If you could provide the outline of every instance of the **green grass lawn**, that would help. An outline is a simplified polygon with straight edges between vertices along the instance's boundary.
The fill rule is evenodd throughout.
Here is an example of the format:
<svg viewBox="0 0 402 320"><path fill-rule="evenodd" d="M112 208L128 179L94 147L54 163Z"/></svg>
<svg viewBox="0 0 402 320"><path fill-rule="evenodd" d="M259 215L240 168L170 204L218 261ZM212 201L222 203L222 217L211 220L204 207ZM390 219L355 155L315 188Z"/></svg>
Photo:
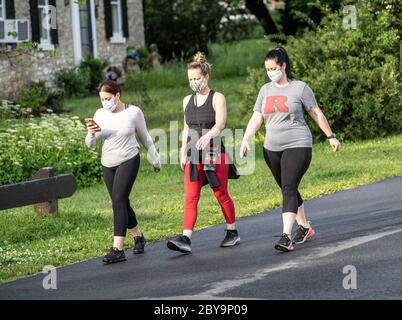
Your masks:
<svg viewBox="0 0 402 320"><path fill-rule="evenodd" d="M92 187L78 190L72 197L59 201L59 214L55 217L38 217L31 207L26 207L2 211L0 229L0 284L5 282L42 271L45 265L62 266L105 254L112 244L113 226L111 203L104 184L100 183ZM402 134L376 140L345 144L339 153L333 154L327 142L314 145L312 163L301 184L300 191L305 200L392 177L402 175ZM137 214L140 225L150 243L181 232L183 211L183 173L177 164L164 165L160 173L155 174L147 162L142 147L142 162L139 174L130 197L132 205ZM252 111L245 117L240 112L244 102L241 87L245 82L248 67L262 66L263 57L270 47L266 40L250 40L239 43L211 46L210 62L214 65L210 87L225 94L228 107L227 128L245 128ZM140 106L144 112L149 129L160 128L169 131L170 121L179 121L179 132L183 123L182 100L184 96L191 93L187 82L185 65L174 65L161 70L146 72L143 76L151 98L155 103L146 107ZM281 206L281 192L262 158L261 132L257 138L255 172L251 175L243 176L238 180L230 180L229 189L235 204L237 217L244 217ZM220 208L209 187L205 187L202 192L196 230L224 222ZM67 100L65 104L66 112L84 118L92 115L101 106L97 95L88 98ZM123 92L123 101L135 104L135 93L128 91ZM133 241L130 235L125 248L131 248Z"/></svg>
<svg viewBox="0 0 402 320"><path fill-rule="evenodd" d="M59 216L44 218L37 216L31 207L27 207L3 211L0 232L0 283L42 271L45 265L61 266L104 254L112 244L113 226L111 203L104 185L100 184L93 187L78 190L72 197L59 201ZM402 144L402 134L388 138L344 145L341 152L334 154L327 143L314 144L312 163L301 184L300 191L305 200L370 183L402 174L401 156ZM165 165L160 173L154 174L146 161L142 161L140 172L130 197L131 202L137 214L140 225L148 240L153 242L181 232L183 209L183 175L178 165ZM243 217L281 206L281 194L263 160L261 145L256 146L256 166L254 174L229 181L229 189L235 203L237 217ZM224 222L220 208L209 187L205 187L202 192L196 230ZM130 235L126 245L127 250L132 246L133 241Z"/></svg>

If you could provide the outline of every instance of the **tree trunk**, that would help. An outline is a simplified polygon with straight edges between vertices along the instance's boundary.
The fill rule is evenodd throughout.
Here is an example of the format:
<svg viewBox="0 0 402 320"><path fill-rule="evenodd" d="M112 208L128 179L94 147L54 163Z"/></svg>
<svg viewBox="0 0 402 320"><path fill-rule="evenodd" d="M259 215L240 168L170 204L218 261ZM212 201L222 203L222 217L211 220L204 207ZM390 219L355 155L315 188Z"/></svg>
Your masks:
<svg viewBox="0 0 402 320"><path fill-rule="evenodd" d="M246 0L245 3L246 7L252 14L256 16L263 28L266 35L278 33L278 30L266 6L263 2L262 0Z"/></svg>

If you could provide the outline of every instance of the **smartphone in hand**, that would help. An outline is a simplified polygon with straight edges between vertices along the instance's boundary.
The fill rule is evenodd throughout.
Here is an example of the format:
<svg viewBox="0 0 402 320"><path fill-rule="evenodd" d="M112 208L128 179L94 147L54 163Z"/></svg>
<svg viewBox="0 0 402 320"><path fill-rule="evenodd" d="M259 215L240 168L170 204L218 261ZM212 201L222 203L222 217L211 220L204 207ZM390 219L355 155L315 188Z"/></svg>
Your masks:
<svg viewBox="0 0 402 320"><path fill-rule="evenodd" d="M101 129L97 123L91 118L87 118L86 117L85 122L87 126L87 127L92 129L96 132L101 131Z"/></svg>

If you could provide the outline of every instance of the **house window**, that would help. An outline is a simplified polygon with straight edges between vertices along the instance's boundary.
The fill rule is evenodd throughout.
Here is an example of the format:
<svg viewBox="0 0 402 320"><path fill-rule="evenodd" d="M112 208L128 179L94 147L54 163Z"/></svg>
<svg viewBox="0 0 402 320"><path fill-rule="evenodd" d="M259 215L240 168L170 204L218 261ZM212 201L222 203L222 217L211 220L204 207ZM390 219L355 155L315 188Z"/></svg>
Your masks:
<svg viewBox="0 0 402 320"><path fill-rule="evenodd" d="M43 50L52 50L54 49L54 45L52 44L51 37L50 15L49 0L38 0L38 12L39 20L40 42L39 47Z"/></svg>
<svg viewBox="0 0 402 320"><path fill-rule="evenodd" d="M5 0L0 0L0 20L4 20L6 15L5 14L5 3L4 5Z"/></svg>
<svg viewBox="0 0 402 320"><path fill-rule="evenodd" d="M5 33L4 26L4 20L6 16L5 11L5 0L0 0L0 39L4 39L5 36L4 31Z"/></svg>
<svg viewBox="0 0 402 320"><path fill-rule="evenodd" d="M111 9L112 27L113 35L111 39L110 40L111 43L124 43L126 40L123 35L122 11L121 0L112 0L110 1Z"/></svg>

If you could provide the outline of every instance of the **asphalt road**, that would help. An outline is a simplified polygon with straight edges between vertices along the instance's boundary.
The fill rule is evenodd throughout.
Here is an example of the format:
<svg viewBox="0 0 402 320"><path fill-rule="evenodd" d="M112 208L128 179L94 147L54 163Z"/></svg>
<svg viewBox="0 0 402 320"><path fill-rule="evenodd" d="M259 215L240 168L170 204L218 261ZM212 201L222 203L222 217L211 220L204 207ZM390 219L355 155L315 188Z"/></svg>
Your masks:
<svg viewBox="0 0 402 320"><path fill-rule="evenodd" d="M126 252L128 260L122 263L104 266L100 257L57 269L57 289L44 290L42 282L46 274L39 274L0 286L0 299L213 299L402 299L402 176L392 179L323 197L305 202L305 209L316 231L315 239L298 246L292 253L280 253L272 248L281 233L280 209L270 211L238 220L238 228L242 244L231 248L220 248L219 245L224 236L224 225L218 225L195 233L192 242L193 254L185 255L168 250L164 240L147 246L144 255L133 255L131 251ZM346 266L352 266L356 272L343 273ZM344 289L344 283L357 285L351 289ZM349 277L356 275L354 283Z"/></svg>

